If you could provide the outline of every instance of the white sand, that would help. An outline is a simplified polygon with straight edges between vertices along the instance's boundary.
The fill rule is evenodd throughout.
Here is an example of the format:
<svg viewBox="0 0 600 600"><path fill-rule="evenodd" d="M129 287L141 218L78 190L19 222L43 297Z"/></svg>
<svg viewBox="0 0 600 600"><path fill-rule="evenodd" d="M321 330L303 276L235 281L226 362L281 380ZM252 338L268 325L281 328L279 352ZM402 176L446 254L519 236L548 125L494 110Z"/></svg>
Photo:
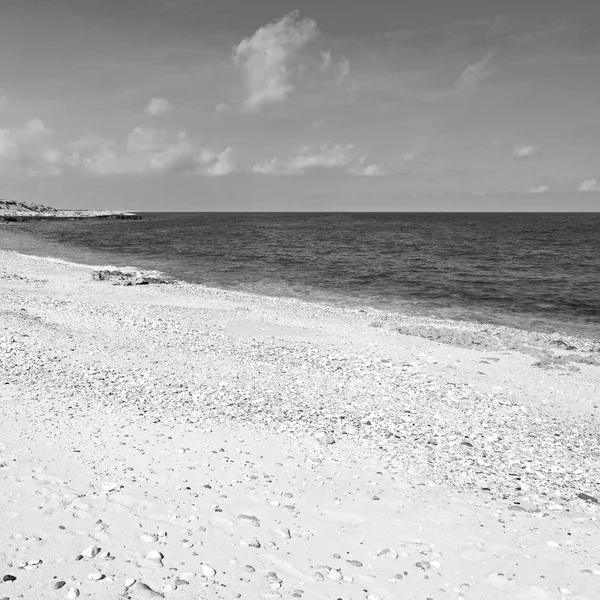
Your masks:
<svg viewBox="0 0 600 600"><path fill-rule="evenodd" d="M415 323L372 311L362 313L184 285L124 288L91 281L89 269L0 252L0 599L71 598L132 598L217 599L303 598L307 600L503 599L528 600L600 598L600 542L597 504L577 497L581 492L598 499L600 367L579 362L555 363L544 369L533 366L540 356L552 354L544 338L521 350L461 348L397 333L397 325ZM76 558L93 545L101 550L93 557Z"/></svg>

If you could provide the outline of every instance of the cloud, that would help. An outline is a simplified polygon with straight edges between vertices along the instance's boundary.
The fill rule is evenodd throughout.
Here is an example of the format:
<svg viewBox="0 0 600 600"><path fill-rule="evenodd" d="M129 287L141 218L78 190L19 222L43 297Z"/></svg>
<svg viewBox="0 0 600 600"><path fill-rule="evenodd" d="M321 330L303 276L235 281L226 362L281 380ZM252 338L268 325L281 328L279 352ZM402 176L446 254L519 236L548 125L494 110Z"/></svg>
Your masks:
<svg viewBox="0 0 600 600"><path fill-rule="evenodd" d="M149 102L146 108L146 111L149 116L159 117L164 115L171 111L173 107L170 101L164 98L158 97L153 97Z"/></svg>
<svg viewBox="0 0 600 600"><path fill-rule="evenodd" d="M359 153L353 144L336 144L326 143L320 146L304 146L298 149L290 158L283 160L275 158L257 163L252 168L253 173L268 175L301 175L313 170L340 170L349 174L359 176L379 176L389 174L383 168L375 164L366 164L368 156Z"/></svg>
<svg viewBox="0 0 600 600"><path fill-rule="evenodd" d="M525 193L534 194L542 194L546 193L550 191L550 188L547 186L542 186L544 185L540 186L535 186L528 189Z"/></svg>
<svg viewBox="0 0 600 600"><path fill-rule="evenodd" d="M2 87L0 87L0 109L1 109L7 106L8 102L8 94L4 91Z"/></svg>
<svg viewBox="0 0 600 600"><path fill-rule="evenodd" d="M523 159L531 157L537 154L537 148L533 146L529 146L519 145L514 148L512 156L516 159Z"/></svg>
<svg viewBox="0 0 600 600"><path fill-rule="evenodd" d="M309 18L299 19L299 11L295 11L260 28L250 37L243 40L233 49L232 58L234 63L242 72L249 95L244 104L247 110L256 111L267 105L283 102L293 90L292 75L289 64L296 54L302 48L317 35L316 22Z"/></svg>
<svg viewBox="0 0 600 600"><path fill-rule="evenodd" d="M347 78L350 73L350 62L348 58L342 57L338 65L338 69L337 82L340 83Z"/></svg>
<svg viewBox="0 0 600 600"><path fill-rule="evenodd" d="M229 111L231 108L228 104L224 103L220 103L216 105L215 110L216 113L221 114Z"/></svg>
<svg viewBox="0 0 600 600"><path fill-rule="evenodd" d="M600 185L597 180L593 179L591 180L586 180L581 182L578 186L577 190L581 192L600 192Z"/></svg>
<svg viewBox="0 0 600 600"><path fill-rule="evenodd" d="M123 151L119 152L113 144L98 149L90 155L79 158L79 162L87 172L101 176L132 175L141 175L171 172L188 172L210 176L224 175L232 171L231 148L219 154L211 149L196 146L184 130L175 136L166 131L143 127L136 127L128 136Z"/></svg>
<svg viewBox="0 0 600 600"><path fill-rule="evenodd" d="M0 170L9 174L17 174L29 177L36 177L46 175L56 176L62 174L62 170L59 164L61 156L60 152L52 147L50 137L51 132L39 118L32 118L19 127L0 129Z"/></svg>
<svg viewBox="0 0 600 600"><path fill-rule="evenodd" d="M488 66L492 57L492 52L488 52L480 61L469 65L465 68L459 78L456 82L454 87L454 91L459 94L470 94L476 91L480 85L495 72Z"/></svg>
<svg viewBox="0 0 600 600"><path fill-rule="evenodd" d="M321 72L325 71L331 66L332 62L332 55L331 51L327 50L329 51L321 52L321 57L322 59L321 64L319 68Z"/></svg>

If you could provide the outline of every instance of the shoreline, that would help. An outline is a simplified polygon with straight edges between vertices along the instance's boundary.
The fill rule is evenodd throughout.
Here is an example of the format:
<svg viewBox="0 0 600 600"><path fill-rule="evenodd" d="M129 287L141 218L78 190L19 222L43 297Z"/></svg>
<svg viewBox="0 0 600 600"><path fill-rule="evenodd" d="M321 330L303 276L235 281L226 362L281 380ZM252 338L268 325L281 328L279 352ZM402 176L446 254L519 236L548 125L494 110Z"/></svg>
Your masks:
<svg viewBox="0 0 600 600"><path fill-rule="evenodd" d="M8 516L0 536L0 563L13 582L0 583L0 597L66 596L70 587L89 598L136 600L167 597L195 600L306 598L376 600L483 597L495 600L593 600L600 592L600 518L599 365L556 359L582 353L551 344L552 338L382 313L315 305L301 300L260 296L185 283L123 287L92 280L93 268L0 251L0 514ZM427 333L444 333L438 341L427 338ZM99 549L89 557L83 550L94 545ZM409 332L429 326L420 336Z"/></svg>
<svg viewBox="0 0 600 600"><path fill-rule="evenodd" d="M460 330L488 334L490 339L486 345L485 335L475 344L484 347L501 347L501 342L493 342L493 337L512 339L514 344L508 349L517 349L529 346L528 340L536 347L593 353L600 353L600 339L556 332L552 333L468 320L446 318L422 314L409 314L365 305L361 307L347 307L311 299L305 299L288 296L271 295L209 286L199 283L174 278L164 271L156 269L141 268L131 265L120 267L112 264L100 265L74 262L56 257L25 254L14 250L0 250L0 254L11 254L38 261L42 261L95 271L114 270L165 278L169 280L168 285L189 286L214 293L223 292L248 300L255 298L265 301L270 300L288 302L292 304L315 306L325 310L330 309L344 312L368 314L383 321L397 322L400 327L404 327L407 321L414 330L407 329L406 334L437 340L443 343L445 339L451 343L461 342L473 347L473 342L467 339L459 340L447 334L447 330Z"/></svg>

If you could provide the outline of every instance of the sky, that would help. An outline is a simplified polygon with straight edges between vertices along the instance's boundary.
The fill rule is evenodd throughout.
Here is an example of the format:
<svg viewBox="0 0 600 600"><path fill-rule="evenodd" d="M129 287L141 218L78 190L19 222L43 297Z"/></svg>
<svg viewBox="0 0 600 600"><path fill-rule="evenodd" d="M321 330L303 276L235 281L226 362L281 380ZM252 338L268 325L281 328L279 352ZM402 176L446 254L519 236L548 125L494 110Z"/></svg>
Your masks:
<svg viewBox="0 0 600 600"><path fill-rule="evenodd" d="M600 2L591 0L307 0L0 0L0 197L67 208L191 211L334 210L599 211L600 203Z"/></svg>

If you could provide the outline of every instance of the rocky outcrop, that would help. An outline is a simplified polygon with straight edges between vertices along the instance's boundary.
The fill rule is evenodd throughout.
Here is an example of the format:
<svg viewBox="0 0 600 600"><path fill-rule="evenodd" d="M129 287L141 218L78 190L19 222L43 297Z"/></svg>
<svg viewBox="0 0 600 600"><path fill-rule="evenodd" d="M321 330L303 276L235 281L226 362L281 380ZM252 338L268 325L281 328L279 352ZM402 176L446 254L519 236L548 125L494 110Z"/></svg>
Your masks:
<svg viewBox="0 0 600 600"><path fill-rule="evenodd" d="M141 219L141 217L135 213L131 212L109 211L67 210L60 210L46 206L0 199L0 222L18 222L31 221L64 220L101 219Z"/></svg>
<svg viewBox="0 0 600 600"><path fill-rule="evenodd" d="M139 271L134 271L115 269L93 270L92 279L99 281L106 281L114 285L132 286L135 285L162 284L171 283L172 281L162 276L152 273L146 273Z"/></svg>

